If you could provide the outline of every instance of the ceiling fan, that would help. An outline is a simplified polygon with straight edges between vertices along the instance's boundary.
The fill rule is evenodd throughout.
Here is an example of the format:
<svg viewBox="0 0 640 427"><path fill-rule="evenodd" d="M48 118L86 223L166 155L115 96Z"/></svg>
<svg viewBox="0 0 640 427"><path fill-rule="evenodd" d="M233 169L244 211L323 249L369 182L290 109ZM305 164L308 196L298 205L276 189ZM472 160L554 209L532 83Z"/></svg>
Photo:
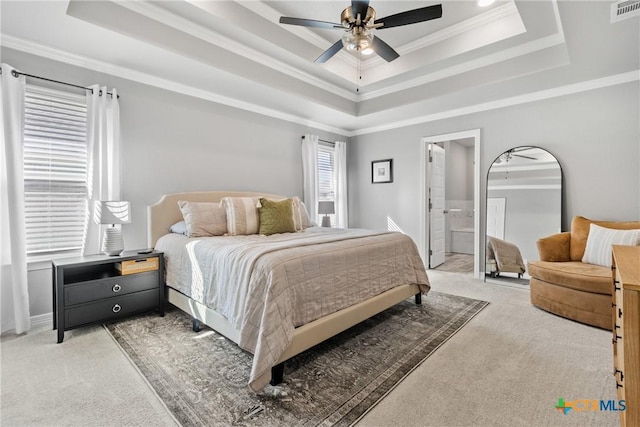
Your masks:
<svg viewBox="0 0 640 427"><path fill-rule="evenodd" d="M497 164L501 163L504 159L507 163L514 157L519 157L530 160L539 160L538 158L524 155L522 154L515 154L518 152L531 150L531 147L524 147L518 148L511 149L502 154L495 162Z"/></svg>
<svg viewBox="0 0 640 427"><path fill-rule="evenodd" d="M351 6L344 9L341 14L340 23L335 23L308 19L288 17L281 17L279 21L282 24L296 25L308 27L328 29L342 29L347 33L318 57L314 62L319 63L324 63L341 50L343 47L350 51L358 51L365 55L376 53L390 63L400 56L396 51L381 39L372 35L372 30L379 30L412 24L440 18L442 14L442 5L435 5L411 10L388 16L384 18L376 19L375 9L369 5L369 1L360 1L352 0Z"/></svg>

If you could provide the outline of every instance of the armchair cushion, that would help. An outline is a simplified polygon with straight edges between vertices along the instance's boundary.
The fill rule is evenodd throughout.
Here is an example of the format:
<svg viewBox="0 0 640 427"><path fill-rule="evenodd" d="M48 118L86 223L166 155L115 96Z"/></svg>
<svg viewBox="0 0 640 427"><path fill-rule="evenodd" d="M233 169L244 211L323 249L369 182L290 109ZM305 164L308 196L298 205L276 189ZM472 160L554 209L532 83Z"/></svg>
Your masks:
<svg viewBox="0 0 640 427"><path fill-rule="evenodd" d="M612 281L612 277L610 268L579 262L557 262L531 261L528 265L529 274L536 279L559 286L573 289L584 292L611 295Z"/></svg>
<svg viewBox="0 0 640 427"><path fill-rule="evenodd" d="M539 239L536 243L541 261L556 262L566 262L571 260L570 255L570 250L571 232L563 232Z"/></svg>
<svg viewBox="0 0 640 427"><path fill-rule="evenodd" d="M585 252L590 226L592 223L606 228L624 230L635 229L640 229L640 221L615 222L613 221L596 221L585 218L581 216L575 216L572 221L571 230L570 257L571 261L581 261Z"/></svg>

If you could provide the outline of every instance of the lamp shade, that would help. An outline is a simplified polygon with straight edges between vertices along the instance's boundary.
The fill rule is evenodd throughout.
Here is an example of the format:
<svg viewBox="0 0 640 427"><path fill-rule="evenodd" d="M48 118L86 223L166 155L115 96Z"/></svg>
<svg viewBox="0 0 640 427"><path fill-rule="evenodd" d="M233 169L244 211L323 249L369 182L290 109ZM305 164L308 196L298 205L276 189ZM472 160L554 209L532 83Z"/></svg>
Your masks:
<svg viewBox="0 0 640 427"><path fill-rule="evenodd" d="M95 203L94 216L94 221L99 224L123 224L131 222L130 213L130 203L126 201L98 201Z"/></svg>
<svg viewBox="0 0 640 427"><path fill-rule="evenodd" d="M330 214L334 214L335 212L334 202L332 201L320 201L318 204L318 214L322 214L326 215Z"/></svg>

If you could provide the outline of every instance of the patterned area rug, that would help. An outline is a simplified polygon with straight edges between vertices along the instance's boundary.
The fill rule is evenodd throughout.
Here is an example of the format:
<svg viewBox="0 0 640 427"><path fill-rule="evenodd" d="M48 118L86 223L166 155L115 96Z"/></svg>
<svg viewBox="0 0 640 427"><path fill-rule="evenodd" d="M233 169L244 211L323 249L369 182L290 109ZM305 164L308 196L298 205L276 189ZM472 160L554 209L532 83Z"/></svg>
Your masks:
<svg viewBox="0 0 640 427"><path fill-rule="evenodd" d="M431 291L423 300L423 305L415 305L413 300L407 300L285 362L285 383L278 386L268 386L259 394L252 393L247 384L251 363L251 355L220 335L207 328L198 333L191 331L191 319L178 309L169 309L164 319L153 313L132 318L104 326L143 374L174 415L184 425L233 426L325 426L353 424L449 338L489 303Z"/></svg>

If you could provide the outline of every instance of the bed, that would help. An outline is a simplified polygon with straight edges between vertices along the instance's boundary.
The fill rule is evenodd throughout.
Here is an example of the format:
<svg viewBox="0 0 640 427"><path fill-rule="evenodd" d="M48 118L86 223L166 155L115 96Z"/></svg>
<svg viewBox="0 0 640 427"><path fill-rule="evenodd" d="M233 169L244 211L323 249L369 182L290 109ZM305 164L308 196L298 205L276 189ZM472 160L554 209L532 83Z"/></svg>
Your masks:
<svg viewBox="0 0 640 427"><path fill-rule="evenodd" d="M169 228L184 219L178 201L219 203L224 197L282 200L287 198L274 194L212 191L167 194L148 209L148 245L165 253L167 301L193 317L195 329L200 321L254 355L248 384L255 391L260 391L268 384L282 383L286 360L400 302L415 296L417 305L430 288L424 265L412 240L402 233L331 229L313 227L294 233L285 233L266 236L258 234L238 236L191 237L169 232Z"/></svg>

